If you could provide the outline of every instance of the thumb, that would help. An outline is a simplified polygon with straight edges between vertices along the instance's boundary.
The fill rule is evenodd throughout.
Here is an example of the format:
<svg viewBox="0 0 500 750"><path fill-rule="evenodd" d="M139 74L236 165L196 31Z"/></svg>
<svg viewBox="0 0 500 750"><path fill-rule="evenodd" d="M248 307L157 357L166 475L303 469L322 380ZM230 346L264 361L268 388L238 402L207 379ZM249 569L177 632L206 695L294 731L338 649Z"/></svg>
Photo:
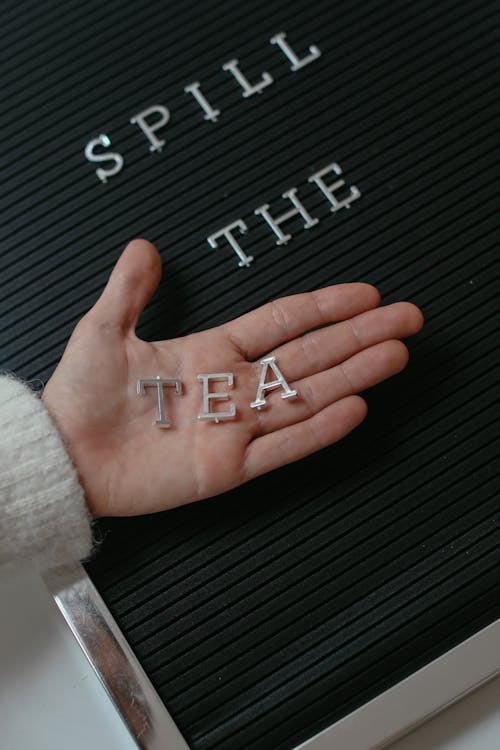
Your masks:
<svg viewBox="0 0 500 750"><path fill-rule="evenodd" d="M121 328L123 331L134 330L139 316L157 287L161 277L161 258L154 245L145 239L135 239L128 244L113 269L105 288L93 309L93 315Z"/></svg>

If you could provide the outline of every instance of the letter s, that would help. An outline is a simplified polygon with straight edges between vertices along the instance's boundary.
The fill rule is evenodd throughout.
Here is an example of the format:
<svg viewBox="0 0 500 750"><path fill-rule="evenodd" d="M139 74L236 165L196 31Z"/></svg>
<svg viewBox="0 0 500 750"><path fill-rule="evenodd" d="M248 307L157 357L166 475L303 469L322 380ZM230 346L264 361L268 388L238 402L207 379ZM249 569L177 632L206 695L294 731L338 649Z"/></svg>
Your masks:
<svg viewBox="0 0 500 750"><path fill-rule="evenodd" d="M100 134L97 138L90 141L86 146L84 152L86 159L91 162L97 163L107 161L114 161L114 166L107 168L96 168L97 178L106 184L108 177L113 176L121 171L124 164L124 160L120 153L115 152L96 154L93 149L97 146L102 146L107 148L111 145L111 141L108 136L104 134Z"/></svg>

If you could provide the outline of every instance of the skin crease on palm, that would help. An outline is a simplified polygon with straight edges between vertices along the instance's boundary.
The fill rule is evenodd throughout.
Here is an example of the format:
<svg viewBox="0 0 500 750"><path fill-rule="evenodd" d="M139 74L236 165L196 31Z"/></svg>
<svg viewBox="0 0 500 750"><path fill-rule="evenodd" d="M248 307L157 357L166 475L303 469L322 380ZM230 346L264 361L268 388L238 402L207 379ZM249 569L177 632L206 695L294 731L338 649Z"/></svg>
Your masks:
<svg viewBox="0 0 500 750"><path fill-rule="evenodd" d="M76 326L62 358L44 391L43 401L58 427L80 477L89 509L95 515L131 515L155 512L216 495L268 471L301 458L341 439L366 418L366 404L358 393L400 372L409 361L406 346L399 340L418 331L424 322L421 312L413 304L401 302L380 308L378 290L365 283L341 284L277 300L217 328L171 340L151 342L140 340L134 332L138 318L157 286L161 276L161 259L153 244L139 238L129 243L120 257L99 300ZM202 408L202 389L197 373L234 372L234 387L228 392L237 410L236 419L217 423L196 419ZM281 389L266 392L267 406L261 410L249 408L257 393L262 357L276 355L277 363L288 383L300 393L296 399L280 399ZM136 380L158 376L182 379L183 393L179 396L169 387L165 393L166 410L173 427L164 430L152 424L157 417L156 388L147 391L147 396L137 396ZM216 389L227 390L225 382ZM225 409L228 402L218 402Z"/></svg>

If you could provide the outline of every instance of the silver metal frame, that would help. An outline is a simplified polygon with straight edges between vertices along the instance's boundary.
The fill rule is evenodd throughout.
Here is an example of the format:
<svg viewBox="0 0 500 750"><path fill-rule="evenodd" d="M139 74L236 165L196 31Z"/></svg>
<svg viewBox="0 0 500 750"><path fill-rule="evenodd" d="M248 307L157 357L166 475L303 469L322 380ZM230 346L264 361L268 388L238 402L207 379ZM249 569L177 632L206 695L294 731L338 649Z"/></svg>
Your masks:
<svg viewBox="0 0 500 750"><path fill-rule="evenodd" d="M361 707L295 748L300 750L380 750L500 673L500 623L499 619ZM188 746L83 567L79 565L46 576L45 580L62 614L140 750L190 750Z"/></svg>
<svg viewBox="0 0 500 750"><path fill-rule="evenodd" d="M298 746L294 750L379 750L401 737L491 679L500 674L500 623L499 619L370 701L329 727Z"/></svg>
<svg viewBox="0 0 500 750"><path fill-rule="evenodd" d="M134 740L139 750L190 750L188 746L113 618L101 597L82 566L78 564L46 575L44 579L59 609Z"/></svg>

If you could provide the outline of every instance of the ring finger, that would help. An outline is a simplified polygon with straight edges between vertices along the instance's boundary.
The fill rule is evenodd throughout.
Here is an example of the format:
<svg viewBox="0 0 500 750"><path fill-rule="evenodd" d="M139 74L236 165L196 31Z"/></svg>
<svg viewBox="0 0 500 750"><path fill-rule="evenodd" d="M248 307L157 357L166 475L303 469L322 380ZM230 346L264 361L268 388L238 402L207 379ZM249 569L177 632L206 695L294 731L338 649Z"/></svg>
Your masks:
<svg viewBox="0 0 500 750"><path fill-rule="evenodd" d="M406 366L408 359L408 350L402 342L397 340L389 340L372 346L357 353L340 364L317 374L289 383L290 387L298 391L298 398L281 399L279 391L266 394L266 407L256 413L256 436L260 436L302 421L309 418L331 404L347 396L358 393L398 373Z"/></svg>

